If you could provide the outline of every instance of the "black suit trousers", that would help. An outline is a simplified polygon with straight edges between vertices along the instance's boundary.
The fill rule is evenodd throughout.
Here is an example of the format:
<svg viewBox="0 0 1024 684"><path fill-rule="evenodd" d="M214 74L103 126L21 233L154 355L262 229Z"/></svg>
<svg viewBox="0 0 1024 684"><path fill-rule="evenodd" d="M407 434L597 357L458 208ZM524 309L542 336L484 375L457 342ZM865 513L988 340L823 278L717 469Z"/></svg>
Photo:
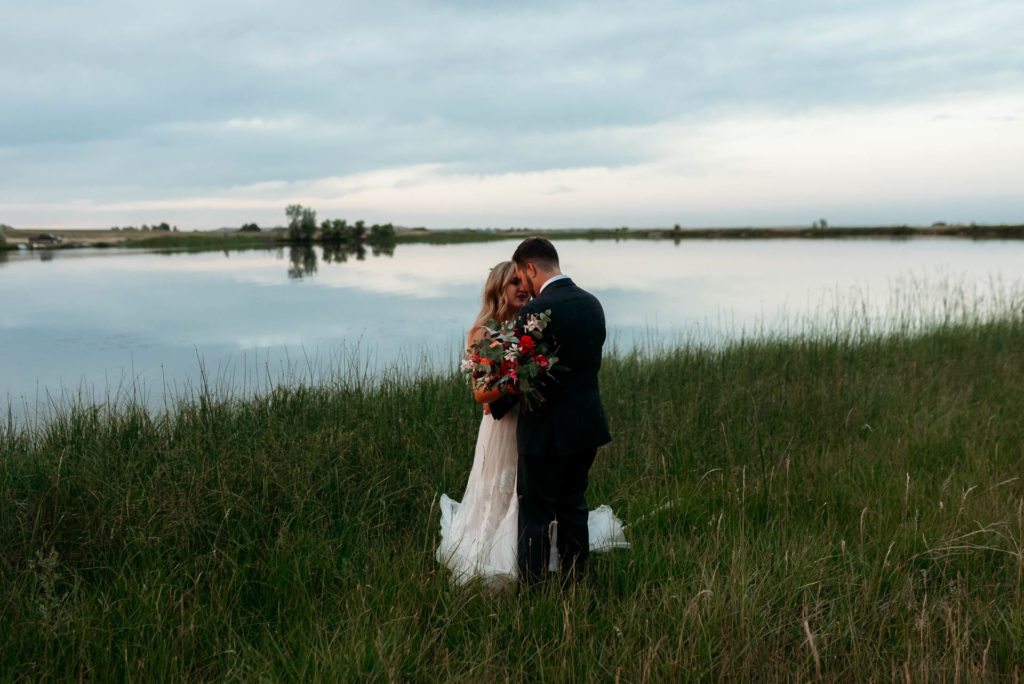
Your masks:
<svg viewBox="0 0 1024 684"><path fill-rule="evenodd" d="M588 474L596 454L596 447L587 451L574 453L519 454L517 488L519 507L518 567L521 578L529 584L542 577L549 564L551 522L557 521L557 551L563 576L573 573L576 577L581 576L589 556L588 507L585 495L588 484Z"/></svg>

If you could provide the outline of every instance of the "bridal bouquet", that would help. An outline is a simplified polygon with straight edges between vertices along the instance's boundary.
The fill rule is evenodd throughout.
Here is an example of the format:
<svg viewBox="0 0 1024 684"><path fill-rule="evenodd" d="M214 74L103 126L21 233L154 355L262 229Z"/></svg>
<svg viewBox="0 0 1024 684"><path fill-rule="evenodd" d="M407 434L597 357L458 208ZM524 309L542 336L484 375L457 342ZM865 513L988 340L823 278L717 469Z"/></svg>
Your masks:
<svg viewBox="0 0 1024 684"><path fill-rule="evenodd" d="M538 386L538 382L551 375L551 370L567 370L558 365L558 358L543 340L543 331L550 321L550 309L540 314L528 314L524 328L519 335L513 323L501 324L493 320L487 323L488 334L475 342L467 349L465 360L461 363L461 370L466 373L473 388L485 390L512 388L521 396L524 410L531 410L544 399Z"/></svg>

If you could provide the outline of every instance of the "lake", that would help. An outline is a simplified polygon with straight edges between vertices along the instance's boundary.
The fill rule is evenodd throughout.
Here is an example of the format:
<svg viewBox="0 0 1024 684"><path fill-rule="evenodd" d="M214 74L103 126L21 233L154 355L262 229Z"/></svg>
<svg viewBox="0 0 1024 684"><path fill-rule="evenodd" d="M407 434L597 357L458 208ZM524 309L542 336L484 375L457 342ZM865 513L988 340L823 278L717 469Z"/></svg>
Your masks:
<svg viewBox="0 0 1024 684"><path fill-rule="evenodd" d="M511 254L519 240L449 245L400 244L389 254L350 255L344 261L319 247L196 253L108 249L0 252L0 402L6 397L12 416L42 415L70 397L100 402L135 393L155 408L205 380L225 392L245 392L334 373L375 372L393 365L410 374L429 369L450 369L456 365L489 268ZM751 333L788 335L857 318L890 321L918 310L942 309L946 298L965 295L983 310L991 293L1019 293L1024 270L1024 242L935 239L600 241L569 240L558 243L564 271L599 297L605 307L610 349L650 348L685 341L715 345Z"/></svg>

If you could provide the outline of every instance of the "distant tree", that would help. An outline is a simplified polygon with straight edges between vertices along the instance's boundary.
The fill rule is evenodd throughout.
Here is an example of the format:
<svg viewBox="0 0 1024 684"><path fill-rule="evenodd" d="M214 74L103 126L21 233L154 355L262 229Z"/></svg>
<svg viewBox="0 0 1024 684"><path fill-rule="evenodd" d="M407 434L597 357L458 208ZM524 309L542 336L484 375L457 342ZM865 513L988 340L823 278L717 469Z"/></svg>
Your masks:
<svg viewBox="0 0 1024 684"><path fill-rule="evenodd" d="M681 227L680 224L676 223L673 228L673 230L677 232L681 231Z"/></svg>
<svg viewBox="0 0 1024 684"><path fill-rule="evenodd" d="M240 232L260 232L261 230L256 223L246 223L240 228Z"/></svg>
<svg viewBox="0 0 1024 684"><path fill-rule="evenodd" d="M294 240L311 241L316 231L316 213L314 209L304 207L298 204L290 205L286 208L286 215L289 219L288 232L288 238Z"/></svg>
<svg viewBox="0 0 1024 684"><path fill-rule="evenodd" d="M170 231L171 227L167 222L162 222L158 225L153 226L153 230L158 231Z"/></svg>
<svg viewBox="0 0 1024 684"><path fill-rule="evenodd" d="M357 220L354 225L353 234L354 241L358 243L364 239L366 235L366 231L365 222L362 220Z"/></svg>
<svg viewBox="0 0 1024 684"><path fill-rule="evenodd" d="M394 244L396 239L393 225L389 223L382 225L375 224L370 228L369 241L372 245L380 247Z"/></svg>
<svg viewBox="0 0 1024 684"><path fill-rule="evenodd" d="M7 241L5 233L6 225L0 225L0 247L5 246Z"/></svg>
<svg viewBox="0 0 1024 684"><path fill-rule="evenodd" d="M293 204L286 207L285 211L286 215L289 220L288 225L288 238L295 240L300 239L301 233L301 224L303 208L301 204Z"/></svg>
<svg viewBox="0 0 1024 684"><path fill-rule="evenodd" d="M303 238L308 241L312 240L315 234L317 226L316 223L316 212L309 208L305 208L303 211L301 223L301 229L303 234Z"/></svg>
<svg viewBox="0 0 1024 684"><path fill-rule="evenodd" d="M322 242L327 243L339 243L341 240L341 236L340 231L336 229L336 220L330 219L326 219L321 223L320 230L320 237Z"/></svg>
<svg viewBox="0 0 1024 684"><path fill-rule="evenodd" d="M142 224L141 229L143 231L149 231L150 229L150 227L146 224Z"/></svg>
<svg viewBox="0 0 1024 684"><path fill-rule="evenodd" d="M827 223L826 219L823 218L819 220L819 222L820 228L825 229L828 227L828 223Z"/></svg>
<svg viewBox="0 0 1024 684"><path fill-rule="evenodd" d="M333 222L333 228L338 237L339 241L350 244L354 243L355 239L354 226L349 224L346 219L335 219Z"/></svg>
<svg viewBox="0 0 1024 684"><path fill-rule="evenodd" d="M353 242L353 226L350 226L345 219L333 219L325 220L321 225L321 238L324 242L337 244Z"/></svg>

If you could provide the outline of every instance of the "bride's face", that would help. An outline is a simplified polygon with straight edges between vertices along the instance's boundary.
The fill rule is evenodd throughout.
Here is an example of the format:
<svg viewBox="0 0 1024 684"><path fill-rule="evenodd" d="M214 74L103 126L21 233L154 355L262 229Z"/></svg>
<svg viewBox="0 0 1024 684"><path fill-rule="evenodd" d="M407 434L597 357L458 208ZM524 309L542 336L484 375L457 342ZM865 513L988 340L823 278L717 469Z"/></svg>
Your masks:
<svg viewBox="0 0 1024 684"><path fill-rule="evenodd" d="M529 294L518 275L514 275L505 287L505 299L517 310L523 306L529 299Z"/></svg>
<svg viewBox="0 0 1024 684"><path fill-rule="evenodd" d="M522 266L515 264L515 276L520 282L527 293L528 296L536 296L533 283L528 272L533 265L528 263Z"/></svg>

